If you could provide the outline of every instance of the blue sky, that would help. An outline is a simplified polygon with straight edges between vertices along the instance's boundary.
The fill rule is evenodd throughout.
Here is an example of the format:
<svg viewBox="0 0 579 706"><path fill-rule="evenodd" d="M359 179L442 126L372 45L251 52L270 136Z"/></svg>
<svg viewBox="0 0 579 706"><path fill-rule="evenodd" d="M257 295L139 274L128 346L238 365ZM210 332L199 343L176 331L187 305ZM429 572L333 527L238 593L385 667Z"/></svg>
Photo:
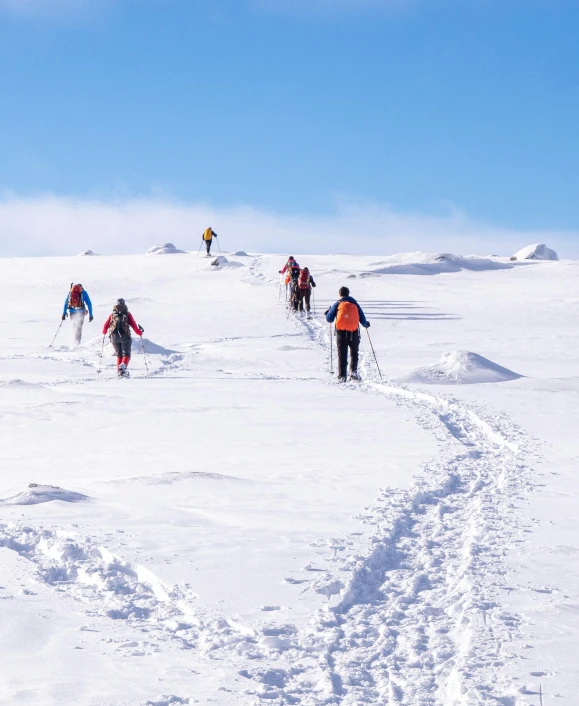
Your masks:
<svg viewBox="0 0 579 706"><path fill-rule="evenodd" d="M356 0L235 0L0 0L0 192L10 199L88 199L106 203L148 198L185 204L204 204L215 211L245 207L285 217L334 218L341 208L368 204L400 214L447 219L457 211L472 223L512 231L557 233L571 254L579 255L574 233L579 230L579 49L579 9L578 2L525 0Z"/></svg>

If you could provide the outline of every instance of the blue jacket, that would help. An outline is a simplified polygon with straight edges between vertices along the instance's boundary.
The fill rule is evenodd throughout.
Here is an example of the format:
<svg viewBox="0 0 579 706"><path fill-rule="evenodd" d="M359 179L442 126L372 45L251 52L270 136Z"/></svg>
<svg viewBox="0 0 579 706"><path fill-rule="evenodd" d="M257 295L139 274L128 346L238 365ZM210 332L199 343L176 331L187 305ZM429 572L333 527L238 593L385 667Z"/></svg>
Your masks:
<svg viewBox="0 0 579 706"><path fill-rule="evenodd" d="M347 302L355 304L358 310L360 321L360 323L363 327L368 328L369 324L366 319L365 315L362 309L356 300L353 297L349 296L348 297L344 297L337 301L329 310L326 316L326 320L330 323L334 322L336 318L339 304L342 302Z"/></svg>
<svg viewBox="0 0 579 706"><path fill-rule="evenodd" d="M92 318L93 313L92 310L92 304L89 296L87 292L83 289L82 294L82 298L84 305L88 308L89 314ZM65 314L69 311L73 311L72 307L69 307L69 294L67 294L64 305L63 314Z"/></svg>

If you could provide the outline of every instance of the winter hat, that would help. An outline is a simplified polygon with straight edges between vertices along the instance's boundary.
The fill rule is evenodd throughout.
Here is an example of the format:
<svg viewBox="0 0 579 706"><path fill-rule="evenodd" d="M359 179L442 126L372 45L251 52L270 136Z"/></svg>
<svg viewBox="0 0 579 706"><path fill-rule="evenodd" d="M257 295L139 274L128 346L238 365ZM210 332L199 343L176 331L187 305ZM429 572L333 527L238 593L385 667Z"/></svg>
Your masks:
<svg viewBox="0 0 579 706"><path fill-rule="evenodd" d="M348 297L350 293L350 291L348 287L344 286L339 289L339 296L342 297Z"/></svg>

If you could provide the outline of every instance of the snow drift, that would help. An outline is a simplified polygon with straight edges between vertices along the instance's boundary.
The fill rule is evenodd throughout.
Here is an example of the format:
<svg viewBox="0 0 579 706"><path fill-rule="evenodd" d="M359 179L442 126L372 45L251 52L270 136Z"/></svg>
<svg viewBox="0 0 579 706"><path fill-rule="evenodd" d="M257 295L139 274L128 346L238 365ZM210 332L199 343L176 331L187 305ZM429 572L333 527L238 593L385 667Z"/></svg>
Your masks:
<svg viewBox="0 0 579 706"><path fill-rule="evenodd" d="M544 244L534 244L525 247L518 251L510 258L512 261L529 260L548 260L555 261L559 260L558 254L553 250L549 248Z"/></svg>
<svg viewBox="0 0 579 706"><path fill-rule="evenodd" d="M146 254L149 255L180 254L185 253L185 251L179 249L172 243L164 243L162 244L158 244L151 247L147 250Z"/></svg>
<svg viewBox="0 0 579 706"><path fill-rule="evenodd" d="M429 384L470 384L503 382L518 379L522 376L489 360L481 355L472 352L459 350L443 354L439 362L433 365L418 368L403 376L396 378L397 382L406 383Z"/></svg>
<svg viewBox="0 0 579 706"><path fill-rule="evenodd" d="M59 501L73 503L86 501L90 498L82 493L66 490L56 486L42 485L31 483L26 490L15 495L4 499L0 499L0 506L21 505L31 505L44 503L54 501Z"/></svg>
<svg viewBox="0 0 579 706"><path fill-rule="evenodd" d="M79 253L79 256L99 256L99 254L92 251L92 250L89 249Z"/></svg>
<svg viewBox="0 0 579 706"><path fill-rule="evenodd" d="M211 263L211 265L221 269L227 267L233 268L244 267L244 264L234 261L230 261L224 256L220 255L215 258Z"/></svg>
<svg viewBox="0 0 579 706"><path fill-rule="evenodd" d="M472 256L459 256L449 253L436 253L413 252L409 253L401 253L390 256L382 260L370 264L376 268L357 275L361 278L383 274L432 275L444 273L458 272L463 270L478 271L510 269L512 265L495 261L487 258Z"/></svg>

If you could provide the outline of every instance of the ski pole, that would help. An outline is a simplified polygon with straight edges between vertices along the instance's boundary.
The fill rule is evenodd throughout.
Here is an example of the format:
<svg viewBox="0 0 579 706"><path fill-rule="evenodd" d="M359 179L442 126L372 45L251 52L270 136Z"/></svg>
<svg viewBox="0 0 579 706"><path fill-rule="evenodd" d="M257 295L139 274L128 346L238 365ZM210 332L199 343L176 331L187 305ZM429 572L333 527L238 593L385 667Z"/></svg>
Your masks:
<svg viewBox="0 0 579 706"><path fill-rule="evenodd" d="M366 330L371 348L376 364L380 377L381 380L383 380L382 376L377 359L369 334L367 327Z"/></svg>
<svg viewBox="0 0 579 706"><path fill-rule="evenodd" d="M54 344L64 320L61 320L61 322L59 326L52 342L49 347L50 349Z"/></svg>
<svg viewBox="0 0 579 706"><path fill-rule="evenodd" d="M97 375L100 374L101 370L102 359L104 350L105 336L107 334L103 334L103 338L99 363L97 371Z"/></svg>
<svg viewBox="0 0 579 706"><path fill-rule="evenodd" d="M142 334L141 333L140 337L144 359L147 376L148 377L149 377L149 373L146 355L144 345Z"/></svg>
<svg viewBox="0 0 579 706"><path fill-rule="evenodd" d="M330 350L331 354L330 373L332 374L334 373L333 366L333 342L332 327L331 323L329 324L330 328Z"/></svg>
<svg viewBox="0 0 579 706"><path fill-rule="evenodd" d="M313 302L313 306L314 318L316 314L315 299L315 291L313 288L312 291Z"/></svg>
<svg viewBox="0 0 579 706"><path fill-rule="evenodd" d="M282 276L280 275L278 291L278 303L281 299L282 279Z"/></svg>
<svg viewBox="0 0 579 706"><path fill-rule="evenodd" d="M220 246L219 240L217 237L218 242L218 246L220 254L222 252Z"/></svg>
<svg viewBox="0 0 579 706"><path fill-rule="evenodd" d="M203 240L202 240L198 250L197 255L198 256L203 245Z"/></svg>

